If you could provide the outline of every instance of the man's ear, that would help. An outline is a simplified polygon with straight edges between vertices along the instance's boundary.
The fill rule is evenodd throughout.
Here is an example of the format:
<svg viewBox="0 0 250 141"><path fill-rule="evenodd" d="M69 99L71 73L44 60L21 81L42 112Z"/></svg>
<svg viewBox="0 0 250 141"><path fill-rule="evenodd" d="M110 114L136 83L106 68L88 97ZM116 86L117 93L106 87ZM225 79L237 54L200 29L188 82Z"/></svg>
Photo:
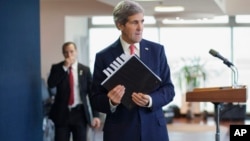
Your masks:
<svg viewBox="0 0 250 141"><path fill-rule="evenodd" d="M116 24L116 25L119 30L122 30L124 27L125 26L119 23Z"/></svg>

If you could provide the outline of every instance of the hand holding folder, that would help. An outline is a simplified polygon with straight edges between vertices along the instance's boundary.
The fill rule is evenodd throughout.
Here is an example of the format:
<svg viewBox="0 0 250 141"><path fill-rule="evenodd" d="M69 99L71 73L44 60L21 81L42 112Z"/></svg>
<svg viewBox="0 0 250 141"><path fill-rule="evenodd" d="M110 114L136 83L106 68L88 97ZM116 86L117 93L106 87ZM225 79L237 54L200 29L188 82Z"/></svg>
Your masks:
<svg viewBox="0 0 250 141"><path fill-rule="evenodd" d="M131 94L134 92L149 93L156 89L160 86L161 80L156 74L152 71L135 55L128 55L122 54L122 55L112 62L109 67L103 70L103 71L107 76L107 78L100 84L103 86L108 90L112 90L115 86L120 84L125 86L126 90L124 95L121 101L122 104L129 109L132 109L135 105L135 104L132 100Z"/></svg>

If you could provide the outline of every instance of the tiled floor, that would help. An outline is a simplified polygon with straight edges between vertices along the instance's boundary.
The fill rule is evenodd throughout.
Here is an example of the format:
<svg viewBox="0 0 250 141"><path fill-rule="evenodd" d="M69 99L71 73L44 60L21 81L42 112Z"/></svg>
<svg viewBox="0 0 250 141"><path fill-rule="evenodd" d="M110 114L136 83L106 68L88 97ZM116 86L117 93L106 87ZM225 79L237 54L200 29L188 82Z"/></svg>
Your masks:
<svg viewBox="0 0 250 141"><path fill-rule="evenodd" d="M219 132L216 132L216 124L213 117L208 118L207 122L200 119L202 118L197 117L193 118L195 119L189 120L185 118L177 118L173 120L173 122L167 125L169 131L169 135L170 141L216 141L216 137L216 133L218 133L217 138L220 141L229 141L229 128L230 124L250 124L249 120L243 121L220 121ZM101 129L99 130L93 130L89 132L89 137L88 141L102 141L102 137L103 133L102 133Z"/></svg>

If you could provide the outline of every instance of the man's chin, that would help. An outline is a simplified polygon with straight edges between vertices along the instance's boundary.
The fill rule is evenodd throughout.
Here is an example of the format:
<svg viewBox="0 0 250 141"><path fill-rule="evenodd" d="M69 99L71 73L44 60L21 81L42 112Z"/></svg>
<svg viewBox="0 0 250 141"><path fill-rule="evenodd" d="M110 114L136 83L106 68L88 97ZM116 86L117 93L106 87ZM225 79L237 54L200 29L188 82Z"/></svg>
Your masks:
<svg viewBox="0 0 250 141"><path fill-rule="evenodd" d="M135 38L134 41L136 42L140 42L142 38L140 36L139 38Z"/></svg>

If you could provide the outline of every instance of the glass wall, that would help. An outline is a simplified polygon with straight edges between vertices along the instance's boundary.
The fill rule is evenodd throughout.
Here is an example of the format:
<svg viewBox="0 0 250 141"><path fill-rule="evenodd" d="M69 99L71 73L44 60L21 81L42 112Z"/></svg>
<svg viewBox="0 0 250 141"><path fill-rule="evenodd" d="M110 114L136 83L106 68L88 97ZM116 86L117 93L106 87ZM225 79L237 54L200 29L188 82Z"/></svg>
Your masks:
<svg viewBox="0 0 250 141"><path fill-rule="evenodd" d="M183 103L183 99L186 91L179 89L179 84L177 79L179 74L178 73L180 69L185 65L193 65L188 63L193 63L191 62L181 61L184 60L193 60L196 58L200 59L200 65L203 65L205 70L206 76L205 82L197 87L206 87L231 86L231 80L230 69L222 63L222 61L215 58L209 54L209 50L212 49L222 53L224 55L229 57L231 53L230 42L230 29L223 27L218 28L204 27L194 28L196 27L182 28L169 28L165 27L160 29L160 42L165 46L167 55L169 59L169 63L171 67L173 76L173 81L175 82L176 90L176 97L173 103L178 103L179 107ZM200 103L201 109L206 108L206 110L211 111L213 110L213 105L210 103Z"/></svg>
<svg viewBox="0 0 250 141"><path fill-rule="evenodd" d="M235 65L237 66L239 73L239 84L244 85L246 85L248 88L250 85L250 79L249 81L250 75L250 63L249 65L250 59L249 51L250 41L249 39L250 35L250 27L235 27L234 30L234 40L233 41L234 45L233 52ZM250 107L249 102L250 104L250 100L248 97L247 104L248 102L247 108L247 112L250 112ZM248 96L249 98L249 94L248 92ZM250 22L249 19L248 21Z"/></svg>
<svg viewBox="0 0 250 141"><path fill-rule="evenodd" d="M193 26L189 27L185 26L161 26L163 27L149 25L149 26L145 25L143 36L143 38L157 42L164 45L165 49L172 72L172 78L176 88L176 96L171 105L174 104L181 107L183 92L178 85L177 73L179 68L183 65L183 60L187 60L196 58L200 58L200 63L203 65L207 75L205 80L200 87L207 87L230 86L232 85L232 71L219 59L209 54L209 50L213 49L229 60L233 62L238 69L239 73L239 84L250 85L250 81L248 80L250 73L250 66L246 63L250 61L250 56L247 52L247 46L250 46L250 40L247 39L250 37L250 27L239 27L231 28L230 24L223 26L218 26L214 25L210 26ZM117 40L120 34L120 32L113 26L96 27L92 26L89 31L90 62L91 71L93 69L95 53ZM205 109L210 112L214 112L214 105L208 102L206 103L200 103L200 109L201 111ZM250 111L250 105L248 105L247 110L248 114Z"/></svg>

